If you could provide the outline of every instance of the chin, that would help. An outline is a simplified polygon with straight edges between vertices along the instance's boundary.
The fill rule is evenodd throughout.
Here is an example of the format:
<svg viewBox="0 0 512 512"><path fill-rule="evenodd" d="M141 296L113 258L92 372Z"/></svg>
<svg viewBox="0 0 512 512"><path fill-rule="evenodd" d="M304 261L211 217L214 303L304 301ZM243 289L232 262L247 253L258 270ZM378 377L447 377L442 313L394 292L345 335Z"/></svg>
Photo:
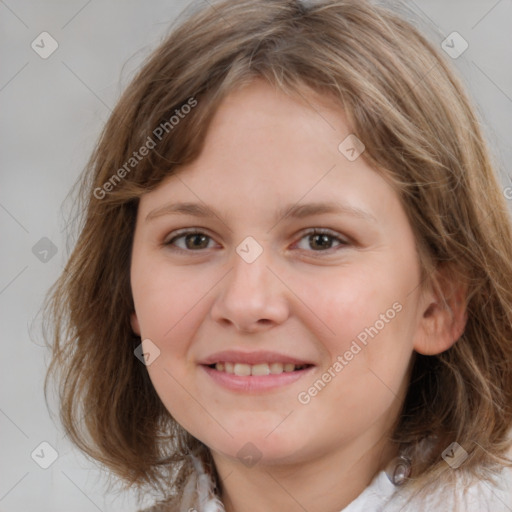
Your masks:
<svg viewBox="0 0 512 512"><path fill-rule="evenodd" d="M234 436L228 439L204 439L204 442L212 451L220 453L227 457L239 460L246 465L257 464L266 464L270 465L283 464L291 464L299 461L301 450L305 441L305 435L298 432L294 434L288 430L279 431L275 429L275 422L272 429L266 429L263 434L261 428L247 428L243 430L229 432Z"/></svg>

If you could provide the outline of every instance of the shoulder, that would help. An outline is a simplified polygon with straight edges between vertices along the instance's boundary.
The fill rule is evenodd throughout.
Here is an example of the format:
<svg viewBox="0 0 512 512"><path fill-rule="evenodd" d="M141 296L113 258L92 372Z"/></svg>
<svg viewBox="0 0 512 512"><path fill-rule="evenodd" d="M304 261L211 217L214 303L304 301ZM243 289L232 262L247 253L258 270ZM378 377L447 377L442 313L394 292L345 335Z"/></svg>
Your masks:
<svg viewBox="0 0 512 512"><path fill-rule="evenodd" d="M460 512L512 512L512 468L502 467L495 475L492 481L478 480L463 471L458 471L451 486L441 482L428 487L428 492L413 491L409 488L394 487L384 472L380 472L362 494L346 507L342 512L362 512L369 510L376 512L408 512L413 511L444 512L448 510Z"/></svg>
<svg viewBox="0 0 512 512"><path fill-rule="evenodd" d="M413 497L411 501L406 500L407 496L396 494L389 504L389 509L384 507L384 511L395 512L395 506L399 506L396 510L426 510L434 512L449 510L464 512L510 512L512 508L512 467L503 467L489 480L479 480L463 471L457 473L454 486L439 485L426 496L416 501Z"/></svg>
<svg viewBox="0 0 512 512"><path fill-rule="evenodd" d="M148 508L142 509L141 509L137 512L179 512L179 509L175 506L171 506L164 504L156 504Z"/></svg>
<svg viewBox="0 0 512 512"><path fill-rule="evenodd" d="M141 509L136 512L179 512L180 508L175 498L173 499L166 499L168 500L158 502L147 508Z"/></svg>
<svg viewBox="0 0 512 512"><path fill-rule="evenodd" d="M512 509L512 468L505 467L494 477L492 482L483 480L467 484L464 495L467 505L468 512L478 512L486 510L500 512L510 512ZM465 482L461 482L459 487L462 491Z"/></svg>
<svg viewBox="0 0 512 512"><path fill-rule="evenodd" d="M174 509L166 508L165 505L160 505L156 504L148 508L138 510L137 512L173 512L178 510Z"/></svg>

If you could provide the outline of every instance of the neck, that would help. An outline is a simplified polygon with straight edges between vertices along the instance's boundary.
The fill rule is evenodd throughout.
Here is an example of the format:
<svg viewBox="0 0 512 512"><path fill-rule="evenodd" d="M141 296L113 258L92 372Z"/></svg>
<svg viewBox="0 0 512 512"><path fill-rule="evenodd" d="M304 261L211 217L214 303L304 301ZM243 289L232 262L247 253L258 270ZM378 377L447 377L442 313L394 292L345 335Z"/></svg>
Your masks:
<svg viewBox="0 0 512 512"><path fill-rule="evenodd" d="M226 512L255 512L263 510L270 512L286 510L290 512L337 512L343 509L359 495L368 485L376 474L396 455L396 448L391 445L386 436L382 436L376 441L370 442L376 432L368 431L348 446L316 455L313 459L309 457L305 460L298 460L292 464L260 463L251 468L245 466L237 459L229 458L217 453L212 453L221 482L221 496Z"/></svg>

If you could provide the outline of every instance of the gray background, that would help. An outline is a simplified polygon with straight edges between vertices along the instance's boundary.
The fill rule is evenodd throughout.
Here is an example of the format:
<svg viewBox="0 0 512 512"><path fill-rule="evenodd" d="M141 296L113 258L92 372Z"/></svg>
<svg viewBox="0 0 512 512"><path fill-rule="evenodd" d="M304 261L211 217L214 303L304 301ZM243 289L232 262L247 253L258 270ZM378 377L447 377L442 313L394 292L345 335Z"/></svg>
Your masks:
<svg viewBox="0 0 512 512"><path fill-rule="evenodd" d="M1 230L0 305L2 345L0 403L0 512L61 512L128 511L137 509L132 495L106 492L101 470L72 447L59 426L50 419L43 396L42 385L48 357L37 328L41 303L46 291L59 275L66 259L66 210L62 210L63 201L84 166L102 127L121 92L140 63L167 33L176 16L189 2L185 0L127 1L23 1L0 1L0 105L1 110L0 137L0 222ZM453 31L459 32L469 44L468 50L454 61L478 106L483 125L498 160L503 187L511 186L512 162L512 0L479 0L435 1L418 0L406 2L430 27L427 34L437 45ZM43 440L49 443L58 451L58 459L47 469L40 468L30 456ZM42 59L31 47L31 43L43 31L48 31L60 46L48 59ZM58 252L42 253L48 246L48 238ZM41 460L48 456L48 450L38 451Z"/></svg>

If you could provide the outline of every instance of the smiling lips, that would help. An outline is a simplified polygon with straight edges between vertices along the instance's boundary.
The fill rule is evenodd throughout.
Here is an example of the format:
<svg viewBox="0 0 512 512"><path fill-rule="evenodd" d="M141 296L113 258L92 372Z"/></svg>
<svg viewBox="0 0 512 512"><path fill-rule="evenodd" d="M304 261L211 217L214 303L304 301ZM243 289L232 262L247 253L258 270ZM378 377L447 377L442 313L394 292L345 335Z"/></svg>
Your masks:
<svg viewBox="0 0 512 512"><path fill-rule="evenodd" d="M202 364L221 373L235 375L241 377L275 375L279 375L283 373L291 373L309 368L312 364L298 359L274 352L251 352L233 351L229 351L219 352L210 356L201 363Z"/></svg>
<svg viewBox="0 0 512 512"><path fill-rule="evenodd" d="M275 352L262 351L256 352L246 352L239 350L227 350L213 354L199 363L214 383L232 392L246 394L265 393L281 389L288 386L310 374L316 366L308 361L299 359Z"/></svg>
<svg viewBox="0 0 512 512"><path fill-rule="evenodd" d="M213 367L218 371L239 376L255 376L276 375L281 374L284 372L291 372L301 370L309 366L305 364L301 365L296 365L293 363L285 363L285 364L277 362L273 363L263 363L251 365L250 364L226 362L220 362L210 366Z"/></svg>

